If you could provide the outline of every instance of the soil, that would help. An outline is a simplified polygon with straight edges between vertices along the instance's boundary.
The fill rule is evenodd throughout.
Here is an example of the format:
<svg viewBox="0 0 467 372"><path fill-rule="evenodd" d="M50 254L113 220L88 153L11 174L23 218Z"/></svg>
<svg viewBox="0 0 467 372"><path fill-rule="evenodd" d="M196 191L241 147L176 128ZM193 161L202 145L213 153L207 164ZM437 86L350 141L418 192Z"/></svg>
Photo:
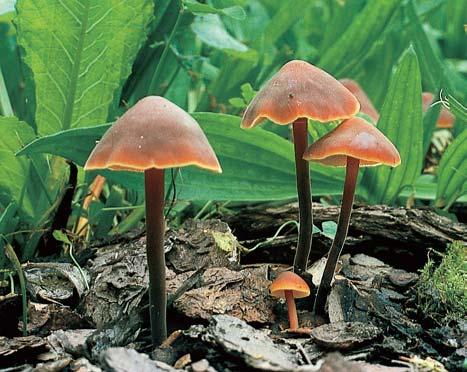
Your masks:
<svg viewBox="0 0 467 372"><path fill-rule="evenodd" d="M466 318L441 326L417 308L416 289L419 269L425 264L429 250L444 251L448 243L455 240L467 242L467 226L439 216L427 209L414 209L355 206L345 251L341 258L327 306L329 319L315 319L310 315L325 255L332 239L318 233L314 235L313 251L308 272L313 295L296 301L301 330L289 331L285 302L270 297L268 287L277 274L290 268L296 243L296 230L292 227L273 240L269 239L284 222L297 219L297 204L250 207L231 215L204 221L187 220L179 229L167 230L165 244L167 262L169 339L160 347L153 348L150 342L147 289L148 281L145 252L145 235L137 232L111 242L80 250L77 256L83 271L67 262L28 263L24 266L29 302L28 336L21 337L21 297L4 293L0 298L0 367L7 371L212 371L405 371L418 370L437 371L462 369L467 355ZM323 222L337 219L338 207L316 205L314 209L315 223L319 228Z"/></svg>

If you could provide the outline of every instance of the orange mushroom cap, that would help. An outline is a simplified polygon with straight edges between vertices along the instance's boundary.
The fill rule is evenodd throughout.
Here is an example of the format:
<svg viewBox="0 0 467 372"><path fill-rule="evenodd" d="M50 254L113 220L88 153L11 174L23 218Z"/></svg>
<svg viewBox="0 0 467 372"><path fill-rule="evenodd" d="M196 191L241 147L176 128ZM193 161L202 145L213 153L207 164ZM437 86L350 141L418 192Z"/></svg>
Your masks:
<svg viewBox="0 0 467 372"><path fill-rule="evenodd" d="M305 152L303 158L306 160L319 162L326 165L337 166L346 166L347 162L347 156L353 157L360 160L360 166L370 166L382 164L388 165L394 167L400 164L400 156L398 151L392 143L377 128L361 118L356 117L347 120L321 138L310 146Z"/></svg>
<svg viewBox="0 0 467 372"><path fill-rule="evenodd" d="M293 291L293 298L301 298L306 297L310 295L310 291L309 287L305 281L301 277L294 273L289 271L281 273L272 283L270 286L270 292L272 296L277 297L285 298L285 294L284 291Z"/></svg>
<svg viewBox="0 0 467 372"><path fill-rule="evenodd" d="M148 96L139 101L116 121L114 125L107 131L91 153L85 165L86 170L107 168L115 170L143 171L152 168L160 169L193 165L220 173L222 171L216 156L200 126L190 115L173 103L162 97L154 96Z"/></svg>
<svg viewBox="0 0 467 372"><path fill-rule="evenodd" d="M442 106L436 125L437 128L444 129L448 129L454 127L455 117L449 110ZM434 95L429 92L422 92L422 102L423 112L426 112L434 100Z"/></svg>
<svg viewBox="0 0 467 372"><path fill-rule="evenodd" d="M365 92L357 82L353 80L349 79L340 79L339 81L343 85L356 97L360 104L360 112L361 112L367 115L376 122L377 122L379 118L379 114L373 105L371 101Z"/></svg>
<svg viewBox="0 0 467 372"><path fill-rule="evenodd" d="M242 128L252 128L259 124L267 118L278 124L283 125L290 124L300 117L304 117L323 122L348 118L356 114L359 110L359 104L357 99L340 83L333 77L324 71L304 61L294 60L285 64L266 84L258 93L246 109L241 124Z"/></svg>

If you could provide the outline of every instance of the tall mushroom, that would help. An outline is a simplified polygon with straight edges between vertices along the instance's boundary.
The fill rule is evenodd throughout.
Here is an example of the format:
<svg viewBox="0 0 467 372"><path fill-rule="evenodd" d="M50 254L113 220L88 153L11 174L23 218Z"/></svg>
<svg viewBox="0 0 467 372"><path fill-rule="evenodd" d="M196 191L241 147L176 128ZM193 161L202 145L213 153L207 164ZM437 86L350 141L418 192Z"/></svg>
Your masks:
<svg viewBox="0 0 467 372"><path fill-rule="evenodd" d="M375 123L379 120L379 115L378 111L377 111L369 98L366 93L357 82L351 79L344 79L338 80L356 97L360 104L360 112L365 114L369 116Z"/></svg>
<svg viewBox="0 0 467 372"><path fill-rule="evenodd" d="M246 109L241 124L242 128L252 128L259 124L266 119L280 125L288 125L292 122L295 153L296 179L299 207L300 228L297 249L294 261L294 271L302 275L306 270L308 258L311 249L312 217L311 189L308 163L301 158L308 145L307 119L326 122L348 118L357 113L359 109L359 104L357 100L341 83L324 71L304 61L295 60L287 63L274 75L258 93Z"/></svg>
<svg viewBox="0 0 467 372"><path fill-rule="evenodd" d="M124 114L104 135L92 152L85 165L86 170L107 168L114 170L122 170L144 172L146 213L147 247L147 258L149 274L149 292L151 329L153 344L158 345L167 338L166 317L166 295L165 272L164 237L165 224L163 211L164 207L164 169L192 165L220 173L222 170L214 152L199 125L189 114L165 98L154 96L150 96L142 99Z"/></svg>
<svg viewBox="0 0 467 372"><path fill-rule="evenodd" d="M314 306L314 314L319 315L324 315L325 302L330 289L336 266L347 236L358 173L360 166L374 166L382 164L394 167L400 164L400 155L395 147L376 127L359 117L355 117L344 122L310 146L306 151L303 157L305 160L318 162L327 165L341 167L346 166L346 175L341 207L336 234L330 249L324 271L322 276Z"/></svg>

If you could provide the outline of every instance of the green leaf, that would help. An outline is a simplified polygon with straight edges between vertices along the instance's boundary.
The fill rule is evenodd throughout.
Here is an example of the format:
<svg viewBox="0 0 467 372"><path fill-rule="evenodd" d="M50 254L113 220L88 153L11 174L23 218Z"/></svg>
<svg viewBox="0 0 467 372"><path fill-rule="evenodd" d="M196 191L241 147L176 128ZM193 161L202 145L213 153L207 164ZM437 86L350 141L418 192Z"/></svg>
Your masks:
<svg viewBox="0 0 467 372"><path fill-rule="evenodd" d="M53 236L56 240L66 244L70 245L72 244L67 235L67 234L60 230L54 230L52 234Z"/></svg>
<svg viewBox="0 0 467 372"><path fill-rule="evenodd" d="M238 6L234 6L220 9L214 7L210 5L201 3L195 0L183 0L183 4L187 10L193 13L198 14L202 14L204 13L222 15L227 16L234 19L242 21L246 18L246 14L242 7Z"/></svg>
<svg viewBox="0 0 467 372"><path fill-rule="evenodd" d="M382 33L386 27L393 13L400 4L400 0L380 0L376 1L369 1L362 11L356 16L350 25L338 40L333 43L332 46L325 50L319 62L319 66L327 71L331 72L338 77L343 77L352 66L360 61L368 52L373 44Z"/></svg>
<svg viewBox="0 0 467 372"><path fill-rule="evenodd" d="M0 194L4 194L4 198L0 196L0 200L5 198L15 200L19 205L22 198L23 204L27 204L28 210L32 209L29 200L24 200L23 193L23 189L29 173L29 161L24 158L15 158L15 152L19 150L23 144L31 142L34 138L34 133L32 128L25 123L20 121L15 117L0 117L0 149Z"/></svg>
<svg viewBox="0 0 467 372"><path fill-rule="evenodd" d="M454 203L457 198L467 193L467 129L464 129L462 133L451 143L441 159L438 170L438 185L436 199L436 203L438 207L445 207L447 208Z"/></svg>
<svg viewBox="0 0 467 372"><path fill-rule="evenodd" d="M417 56L412 46L402 55L391 79L389 88L381 112L378 127L398 149L401 157L401 165L395 168L380 166L376 168L367 168L364 173L363 182L368 192L368 199L375 203L392 203L404 187L413 187L414 183L420 174L423 160L423 136L421 90L421 80Z"/></svg>
<svg viewBox="0 0 467 372"><path fill-rule="evenodd" d="M210 113L196 113L192 115L200 124L216 153L223 168L223 174L219 175L193 167L182 168L177 180L176 190L178 199L191 200L235 200L239 201L292 199L296 197L293 145L288 141L274 134L259 128L244 130L240 128L240 117ZM109 124L94 127L73 129L38 139L21 150L18 155L41 153L49 153L65 157L80 165L84 164L92 149L103 134L110 126ZM342 178L328 175L329 169L317 166L312 166L313 195L341 194ZM131 172L99 171L103 176L126 187L143 190L143 178L141 173Z"/></svg>
<svg viewBox="0 0 467 372"><path fill-rule="evenodd" d="M447 53L451 56L457 56L461 58L467 58L467 50L465 28L467 9L467 2L464 0L450 0L446 2L446 35L445 40Z"/></svg>
<svg viewBox="0 0 467 372"><path fill-rule="evenodd" d="M242 22L247 23L250 19L253 24L249 26L253 31L248 34L254 37L248 41L251 46L251 50L260 51L262 53L255 53L255 58L239 60L240 56L234 55L230 58L222 61L219 77L212 82L208 87L207 91L197 108L199 110L208 110L210 107L209 96L215 96L218 102L224 102L237 95L240 86L247 81L250 73L252 81L258 77L252 74L258 66L259 56L264 64L271 64L266 60L272 60L275 48L274 44L300 20L304 13L313 4L308 0L295 0L292 8L288 2L278 2L277 10L267 22L258 22L254 14L249 13L247 19Z"/></svg>
<svg viewBox="0 0 467 372"><path fill-rule="evenodd" d="M142 42L146 36L146 28L152 16L152 2L141 0L126 1L114 0L91 1L61 0L39 0L35 1L19 0L17 4L18 15L16 21L18 32L18 41L25 52L24 60L33 72L36 91L36 121L38 133L42 135L53 133L65 129L84 126L106 121L109 107L113 99L115 92L130 73L131 64Z"/></svg>
<svg viewBox="0 0 467 372"><path fill-rule="evenodd" d="M228 49L240 52L248 52L248 47L230 35L225 28L219 16L211 14L207 15L196 17L191 27L193 31L199 38L202 41L208 45L221 50Z"/></svg>

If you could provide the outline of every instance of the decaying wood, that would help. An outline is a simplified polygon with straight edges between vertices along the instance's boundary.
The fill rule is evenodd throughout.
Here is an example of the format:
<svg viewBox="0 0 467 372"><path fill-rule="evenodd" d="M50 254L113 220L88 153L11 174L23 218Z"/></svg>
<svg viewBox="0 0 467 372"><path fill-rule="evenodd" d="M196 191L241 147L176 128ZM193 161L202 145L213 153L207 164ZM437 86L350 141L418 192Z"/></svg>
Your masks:
<svg viewBox="0 0 467 372"><path fill-rule="evenodd" d="M429 209L417 209L395 208L383 205L367 206L356 205L353 211L350 223L349 234L346 244L346 250L357 248L359 252L380 251L374 255L384 258L388 264L395 264L399 261L412 262L411 268L418 268L426 258L426 253L429 247L443 252L448 243L457 240L467 242L467 225L453 222ZM253 245L273 235L281 225L290 220L298 220L298 203L292 203L276 207L248 207L233 215L224 217L236 237L243 243ZM266 256L271 256L271 251L282 249L281 256L282 263L285 255L290 263L293 257L296 241L296 229L288 235L280 237L272 242L265 245L251 254L253 262L264 261ZM327 206L313 203L314 224L319 227L326 221L337 221L339 212L339 206ZM320 234L315 234L310 259L313 261L329 251L330 239ZM390 249L391 255L386 254ZM400 260L402 254L406 256Z"/></svg>

